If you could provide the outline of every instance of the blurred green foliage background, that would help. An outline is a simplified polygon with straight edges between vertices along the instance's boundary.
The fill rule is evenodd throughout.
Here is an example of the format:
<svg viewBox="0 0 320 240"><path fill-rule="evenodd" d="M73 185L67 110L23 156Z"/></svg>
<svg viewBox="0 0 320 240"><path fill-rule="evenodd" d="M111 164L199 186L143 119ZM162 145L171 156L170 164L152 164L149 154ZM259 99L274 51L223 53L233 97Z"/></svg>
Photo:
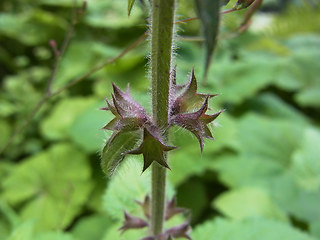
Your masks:
<svg viewBox="0 0 320 240"><path fill-rule="evenodd" d="M99 129L112 118L111 114L96 109L105 106L104 97L110 98L112 81L124 89L129 82L135 99L150 109L150 82L148 78L148 58L149 45L147 40L129 51L126 55L47 100L23 131L19 132L10 144L4 149L11 136L23 123L45 95L56 58L48 42L53 39L60 49L74 15L80 17L72 33L71 42L62 57L50 90L55 92L105 61L118 55L146 31L147 7L137 0L130 17L127 17L127 0L88 0L86 10L80 14L82 2L70 0L1 0L0 5L0 144L2 148L0 164L0 239L48 240L108 240L121 239L136 240L146 235L144 230L119 234L124 209L131 213L142 214L134 200L142 200L150 187L148 171L141 176L142 157L130 157L112 180L105 178L100 167L99 152L108 133ZM193 238L197 240L311 240L320 239L320 57L320 6L317 0L274 1L266 0L252 20L252 25L247 32L235 37L234 32L241 22L246 10L223 16L220 38L209 74L209 87L200 86L200 92L218 94L211 102L212 110L226 109L213 129L216 141L208 141L201 155L196 138L182 130L172 130L171 139L180 148L170 153L169 196L177 195L178 206L189 208L192 212ZM199 20L179 25L176 43L177 82L184 82L193 67L200 82L203 74L204 55ZM192 0L179 0L177 13L179 19L196 16ZM181 223L183 217L179 216L167 224ZM229 8L235 0L223 8Z"/></svg>

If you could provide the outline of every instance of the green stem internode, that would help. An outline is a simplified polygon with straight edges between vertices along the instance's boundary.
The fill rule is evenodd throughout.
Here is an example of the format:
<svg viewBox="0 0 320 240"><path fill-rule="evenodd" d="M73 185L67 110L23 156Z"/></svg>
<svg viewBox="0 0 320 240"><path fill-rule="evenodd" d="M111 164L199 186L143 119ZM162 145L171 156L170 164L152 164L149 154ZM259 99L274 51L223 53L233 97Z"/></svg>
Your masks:
<svg viewBox="0 0 320 240"><path fill-rule="evenodd" d="M152 90L152 104L153 118L158 127L164 130L163 137L164 141L167 141L167 135L166 130L168 126L169 92L170 75L172 51L175 6L175 0L152 0L152 19L151 40L152 48L151 52ZM166 169L157 163L153 163L152 170L152 199L151 208L152 210L151 225L152 234L156 236L162 233L163 229L165 205Z"/></svg>

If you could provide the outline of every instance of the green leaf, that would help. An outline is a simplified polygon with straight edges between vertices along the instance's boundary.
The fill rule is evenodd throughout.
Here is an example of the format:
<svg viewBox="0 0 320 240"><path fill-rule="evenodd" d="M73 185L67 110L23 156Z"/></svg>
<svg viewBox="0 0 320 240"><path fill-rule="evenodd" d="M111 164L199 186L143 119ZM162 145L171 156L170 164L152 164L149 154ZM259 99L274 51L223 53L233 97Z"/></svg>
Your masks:
<svg viewBox="0 0 320 240"><path fill-rule="evenodd" d="M113 29L129 27L135 26L140 23L143 23L141 17L143 12L140 8L136 8L131 14L130 18L123 17L128 14L128 8L124 7L128 2L124 0L118 1L97 1L93 4L88 4L85 22L91 26L99 28L104 27Z"/></svg>
<svg viewBox="0 0 320 240"><path fill-rule="evenodd" d="M28 221L26 222L21 224L15 228L7 239L8 240L32 240L33 238L33 233L34 225L35 225L34 221Z"/></svg>
<svg viewBox="0 0 320 240"><path fill-rule="evenodd" d="M112 220L108 217L102 214L96 214L88 217L82 218L77 223L72 229L72 235L78 240L101 240L106 231L107 230L111 228L114 224Z"/></svg>
<svg viewBox="0 0 320 240"><path fill-rule="evenodd" d="M205 71L205 75L206 77L210 64L211 60L217 41L217 37L219 32L220 14L220 0L195 0L198 15L202 23L203 30L205 39L206 51Z"/></svg>
<svg viewBox="0 0 320 240"><path fill-rule="evenodd" d="M190 139L195 141L190 141L194 145L185 145L180 148L184 147L182 151L177 150L171 153L169 160L170 166L172 170L168 173L170 181L175 185L178 185L182 183L189 177L195 175L200 175L204 172L208 165L208 163L201 155L201 153L195 139ZM187 143L189 138L184 138ZM207 154L207 151L204 151L203 154ZM184 137L186 135L181 135Z"/></svg>
<svg viewBox="0 0 320 240"><path fill-rule="evenodd" d="M262 186L266 186L271 176L278 176L282 174L283 168L279 163L260 157L249 157L241 155L240 156L234 155L230 155L224 154L223 156L219 157L214 161L212 162L211 167L213 170L218 171L218 174L220 181L229 187L234 188L250 186L258 187Z"/></svg>
<svg viewBox="0 0 320 240"><path fill-rule="evenodd" d="M306 107L313 107L315 108L320 107L320 100L319 102L320 96L320 84L317 86L312 87L314 88L308 88L304 89L300 92L295 95L295 99L301 106Z"/></svg>
<svg viewBox="0 0 320 240"><path fill-rule="evenodd" d="M123 163L110 181L108 187L104 196L103 204L106 211L112 218L122 222L123 218L123 211L124 209L131 214L139 217L143 217L143 212L140 206L134 200L142 201L146 195L150 193L151 187L151 176L147 170L144 174L141 174L142 163L143 161L141 157L128 156L126 161ZM172 186L168 183L168 199L172 198L173 194ZM122 225L120 223L119 227Z"/></svg>
<svg viewBox="0 0 320 240"><path fill-rule="evenodd" d="M215 141L209 140L205 142L205 151L201 154L195 138L190 134L190 132L183 129L175 129L171 132L175 134L169 134L174 146L175 145L184 150L183 151L177 150L170 153L169 163L172 170L168 173L170 181L175 185L179 185L188 178L195 175L199 176L205 172L216 160L215 154L227 148L235 150L239 148L239 144L236 140L237 130L237 126L234 119L229 116L227 113L221 115L217 120L218 124L214 129Z"/></svg>
<svg viewBox="0 0 320 240"><path fill-rule="evenodd" d="M5 225L8 225L8 227L6 230L10 229L10 227L16 227L20 222L19 216L17 214L5 201L1 200L0 201L0 214L2 215L2 219ZM2 232L0 232L0 237L2 237Z"/></svg>
<svg viewBox="0 0 320 240"><path fill-rule="evenodd" d="M7 121L1 120L0 121L0 133L1 131L0 140L0 147L4 145L9 138L11 134L11 127L8 123Z"/></svg>
<svg viewBox="0 0 320 240"><path fill-rule="evenodd" d="M206 207L208 206L210 202L208 197L207 194L207 190L205 187L204 182L196 178L192 178L188 180L190 181L185 182L179 186L177 192L177 196L179 207L182 207L187 209L191 211L192 215L192 221L195 222L199 221L207 209Z"/></svg>
<svg viewBox="0 0 320 240"><path fill-rule="evenodd" d="M294 152L292 159L292 163L291 167L299 185L305 189L311 191L317 191L320 187L320 157L319 159L320 153L319 145L320 139L320 131L311 128L306 130L304 134L304 138L302 143L301 148Z"/></svg>
<svg viewBox="0 0 320 240"><path fill-rule="evenodd" d="M252 114L248 114L242 118L238 126L239 131L237 139L241 139L238 154L222 155L212 163L211 167L218 172L219 179L228 186L233 187L260 187L266 190L269 194L272 200L287 214L293 215L298 219L309 222L318 221L320 214L320 206L317 204L320 200L320 190L314 188L317 184L318 179L317 175L309 171L305 172L305 166L298 164L298 176L293 169L292 156L295 156L297 151L305 152L306 150L300 150L303 138L302 137L307 125L304 123L285 120L273 120ZM313 151L309 150L311 155L304 154L303 158L313 159L316 147L311 145ZM307 189L298 184L300 180L313 182ZM316 168L313 164L314 160L311 160L311 165L306 160L307 169L311 167ZM301 172L303 177L297 178ZM309 190L312 186L312 191Z"/></svg>
<svg viewBox="0 0 320 240"><path fill-rule="evenodd" d="M238 135L241 145L239 150L241 152L249 157L253 156L262 157L265 159L269 159L285 166L285 165L289 164L291 156L295 149L299 146L301 137L300 137L303 133L304 125L300 125L298 129L296 123L283 120L273 120L253 114L248 114L242 118L238 126L240 130Z"/></svg>
<svg viewBox="0 0 320 240"><path fill-rule="evenodd" d="M119 230L120 226L121 228L121 224L120 222L116 224L107 229L107 231L102 240L118 240L122 239L129 240L141 239L149 234L146 229L135 229L131 231L127 231L122 234Z"/></svg>
<svg viewBox="0 0 320 240"><path fill-rule="evenodd" d="M40 0L40 3L44 5L50 5L64 7L74 7L74 3L75 4L73 0Z"/></svg>
<svg viewBox="0 0 320 240"><path fill-rule="evenodd" d="M19 225L15 228L7 239L8 240L75 240L72 236L71 234L58 231L48 231L35 233L34 229L37 223L35 221L29 220Z"/></svg>
<svg viewBox="0 0 320 240"><path fill-rule="evenodd" d="M274 55L268 54L261 52L243 52L238 61L233 61L230 57L226 59L222 59L221 62L217 62L213 65L212 74L208 75L208 80L216 81L217 89L214 91L223 93L223 97L227 102L240 104L244 100L255 96L260 90L273 83L275 78L277 77L277 72L279 67L279 63L276 59ZM217 101L221 100L217 97Z"/></svg>
<svg viewBox="0 0 320 240"><path fill-rule="evenodd" d="M47 150L26 159L18 165L12 173L2 182L3 192L3 196L10 204L15 205L24 203L20 213L22 220L36 219L35 229L61 229L69 225L78 214L82 212L82 206L86 203L93 185L90 180L91 173L89 164L85 156L79 150L68 144L58 144Z"/></svg>
<svg viewBox="0 0 320 240"><path fill-rule="evenodd" d="M239 156L220 157L215 161L213 162L212 166L218 173L219 178L223 183L232 188L247 187L261 188L268 192L272 200L280 209L286 213L304 221L311 222L318 220L320 215L320 206L316 203L320 201L320 191L310 192L310 190L302 189L297 183L294 176L288 167L265 158L239 155Z"/></svg>
<svg viewBox="0 0 320 240"><path fill-rule="evenodd" d="M0 34L16 40L26 45L32 46L47 43L48 39L54 38L58 31L60 31L66 27L66 22L60 18L48 11L44 11L37 8L32 9L34 10L26 9L18 14L6 13L1 14L0 19ZM33 34L36 32L38 34Z"/></svg>
<svg viewBox="0 0 320 240"><path fill-rule="evenodd" d="M218 209L222 213L226 216L236 220L240 220L252 217L262 217L279 220L288 221L288 219L285 214L275 204L272 200L268 193L264 190L260 188L241 188L226 192L220 195L215 199L213 203L214 207Z"/></svg>
<svg viewBox="0 0 320 240"><path fill-rule="evenodd" d="M288 225L282 222L278 222L273 220L261 219L256 219L241 221L230 221L222 219L217 219L215 220L208 221L201 225L197 226L191 236L195 240L200 240L204 239L209 240L255 240L294 240L292 239L301 240L316 240L316 239L307 234Z"/></svg>
<svg viewBox="0 0 320 240"><path fill-rule="evenodd" d="M51 113L41 124L41 130L43 135L49 139L52 140L64 139L67 138L69 131L71 131L71 136L74 136L71 130L69 130L73 125L78 116L79 116L86 110L90 107L93 107L93 103L97 103L95 99L82 98L78 98L66 98L62 100L52 109ZM85 129L82 129L81 132L85 132ZM98 129L100 126L94 126ZM86 123L90 125L90 122Z"/></svg>
<svg viewBox="0 0 320 240"><path fill-rule="evenodd" d="M320 19L319 10L312 7L312 4L299 4L302 2L296 1L299 5L288 8L284 14L279 14L273 19L273 23L270 29L270 33L274 36L282 38L290 36L295 36L306 39L308 33L312 34L316 33L319 28L320 24Z"/></svg>
<svg viewBox="0 0 320 240"><path fill-rule="evenodd" d="M87 97L85 101L92 103L90 104L84 104L86 108L78 107L84 109L80 112L76 113L74 120L67 130L66 130L69 137L85 151L89 153L93 153L99 151L101 148L101 144L106 136L106 133L100 129L109 117L111 114L104 112L98 110L99 107L103 106L103 102L99 100L100 101L94 100L90 101Z"/></svg>
<svg viewBox="0 0 320 240"><path fill-rule="evenodd" d="M128 15L129 17L133 6L135 2L135 0L128 0Z"/></svg>
<svg viewBox="0 0 320 240"><path fill-rule="evenodd" d="M35 235L36 236L31 239L38 240L76 240L71 234L58 231L50 231L46 232L42 232Z"/></svg>
<svg viewBox="0 0 320 240"><path fill-rule="evenodd" d="M311 234L319 239L320 239L320 219L319 221L313 222L310 224L310 230Z"/></svg>
<svg viewBox="0 0 320 240"><path fill-rule="evenodd" d="M320 220L320 207L318 203L320 202L320 190L313 192L299 188L296 183L292 176L285 176L281 179L273 179L269 187L269 190L273 196L273 197L279 206L290 214L303 221L311 223Z"/></svg>
<svg viewBox="0 0 320 240"><path fill-rule="evenodd" d="M299 122L299 126L301 124L307 124L309 121L307 117L291 105L287 103L278 96L272 93L265 93L263 94L259 94L258 96L251 100L249 104L251 109L253 109L257 112L263 115L271 118L280 119L291 121L295 121Z"/></svg>
<svg viewBox="0 0 320 240"><path fill-rule="evenodd" d="M120 132L115 134L115 136L112 136L110 140L106 142L101 154L101 165L103 170L108 176L112 176L116 170L122 162L127 152L134 149L137 144L141 138L141 131L137 130L139 131L134 131Z"/></svg>
<svg viewBox="0 0 320 240"><path fill-rule="evenodd" d="M9 116L14 114L24 117L31 112L34 107L39 101L42 97L43 93L43 90L39 91L40 90L33 85L43 81L47 81L47 77L49 76L49 69L44 67L30 67L25 70L17 72L18 74L5 77L3 84L3 96L7 96L4 102L4 106L1 106L0 110L0 114L5 116ZM26 102L26 96L28 96L28 100ZM9 101L7 104L6 100Z"/></svg>
<svg viewBox="0 0 320 240"><path fill-rule="evenodd" d="M101 47L97 42L93 41L83 41L77 40L79 41L73 41L68 48L68 50L65 54L61 61L57 74L53 83L52 89L54 90L58 89L62 87L73 79L77 78L85 73L99 62L99 60L102 61L105 57L109 58L109 57L113 56L114 50L110 51L109 54L106 54L107 49L111 49L107 47ZM101 52L97 53L97 48L99 48ZM90 44L90 48L86 47ZM88 3L88 8L90 5ZM75 65L75 61L77 64Z"/></svg>
<svg viewBox="0 0 320 240"><path fill-rule="evenodd" d="M138 204L133 201L136 200L143 200L145 196L150 192L150 176L147 172L141 175L141 167L142 161L141 161L140 165L137 161L137 157L128 156L126 161L121 165L119 170L115 174L109 183L107 190L104 197L104 207L106 211L112 218L122 221L123 219L123 211L124 209L131 214L136 215L140 213L142 218L142 212Z"/></svg>

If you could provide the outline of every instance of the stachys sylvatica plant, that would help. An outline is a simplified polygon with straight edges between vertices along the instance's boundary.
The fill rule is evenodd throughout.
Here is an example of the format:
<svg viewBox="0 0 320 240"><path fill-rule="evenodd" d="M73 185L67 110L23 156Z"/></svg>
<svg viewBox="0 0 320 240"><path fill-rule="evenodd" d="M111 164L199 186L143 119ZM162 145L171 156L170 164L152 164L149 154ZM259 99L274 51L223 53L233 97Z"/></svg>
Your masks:
<svg viewBox="0 0 320 240"><path fill-rule="evenodd" d="M126 212L124 222L120 230L124 231L131 229L149 227L149 234L143 240L165 240L179 238L192 239L189 235L190 226L188 221L168 229L163 229L164 222L173 216L184 211L183 209L176 207L174 199L167 201L165 193L166 185L166 171L171 167L166 153L174 150L177 146L171 146L168 137L168 132L171 126L178 126L191 132L199 140L201 152L203 150L205 138L214 139L208 126L223 112L221 111L211 114L207 114L209 99L217 95L197 93L197 80L193 69L185 84L176 84L176 68L173 63L173 41L175 33L175 16L176 0L151 0L150 4L151 8L151 25L149 32L151 43L150 65L151 69L152 95L152 114L148 114L142 106L131 97L129 87L124 91L113 84L113 93L110 99L106 99L106 105L102 110L112 111L114 118L102 128L114 132L106 143L102 151L102 168L107 175L111 176L127 155L132 154L142 154L144 161L142 172L146 171L150 166L152 173L152 187L151 197L147 196L143 202L139 202L146 219L135 217ZM207 52L205 72L207 71L213 50L215 46L219 23L221 0L195 0L199 18L203 24ZM237 10L249 6L254 0L239 1L232 10ZM128 8L130 13L134 0L128 0Z"/></svg>

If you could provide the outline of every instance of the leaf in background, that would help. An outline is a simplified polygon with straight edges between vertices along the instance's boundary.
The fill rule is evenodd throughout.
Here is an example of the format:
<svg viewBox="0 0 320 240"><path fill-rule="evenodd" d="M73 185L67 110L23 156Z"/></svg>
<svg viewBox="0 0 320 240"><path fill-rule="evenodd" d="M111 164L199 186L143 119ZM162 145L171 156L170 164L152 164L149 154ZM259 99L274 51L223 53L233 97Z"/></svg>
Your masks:
<svg viewBox="0 0 320 240"><path fill-rule="evenodd" d="M142 24L144 18L142 18L143 12L140 8L136 8L132 13L129 18L124 17L122 16L128 15L128 8L124 7L127 2L126 0L120 0L116 1L95 1L94 4L88 4L85 21L88 24L93 27L99 28L103 27L110 28L116 30L120 28L126 28L134 26L138 24ZM121 39L118 40L121 41Z"/></svg>
<svg viewBox="0 0 320 240"><path fill-rule="evenodd" d="M112 140L111 142L110 140L106 142L101 154L101 164L102 168L105 173L106 174L111 177L122 162L123 161L126 154L124 154L134 149L137 144L139 143L139 139L141 139L142 138L141 131L137 130L139 131L131 131L115 133L117 134L113 137L112 138L111 136Z"/></svg>
<svg viewBox="0 0 320 240"><path fill-rule="evenodd" d="M229 59L220 63L218 62L213 65L215 79L220 79L216 83L217 88L216 91L223 93L223 97L227 102L239 104L246 99L254 96L262 89L272 84L277 73L278 63L273 56L269 54L247 52L242 55L238 61L234 61ZM220 101L218 97L216 101Z"/></svg>
<svg viewBox="0 0 320 240"><path fill-rule="evenodd" d="M231 221L223 219L217 219L208 221L203 224L197 226L191 235L194 240L204 240L202 239L211 240L254 240L258 239L261 240L316 240L316 239L307 234L288 225L282 222L278 222L273 220L261 219L254 219L242 221Z"/></svg>
<svg viewBox="0 0 320 240"><path fill-rule="evenodd" d="M143 174L141 174L142 164L142 157L127 156L128 159L123 163L110 181L103 200L104 208L109 215L120 222L122 222L123 218L123 211L124 209L131 214L139 217L143 217L143 211L141 211L141 206L137 204L134 200L142 201L149 192L150 194L151 186L151 177L148 170ZM173 190L171 185L169 183L168 188L168 199L172 198L173 194ZM122 225L120 223L119 227Z"/></svg>
<svg viewBox="0 0 320 240"><path fill-rule="evenodd" d="M10 75L6 76L3 80L3 90L1 96L6 96L6 99L4 99L4 106L0 106L0 114L5 116L9 116L14 114L19 115L24 117L31 112L34 107L42 97L43 93L41 88L34 86L38 83L43 81L47 81L47 77L49 76L49 69L44 67L31 67L24 70L20 71L15 75ZM26 96L28 96L28 100L26 102ZM9 100L8 104L5 102Z"/></svg>
<svg viewBox="0 0 320 240"><path fill-rule="evenodd" d="M81 211L89 196L92 186L90 179L91 171L88 160L78 149L71 145L67 144L58 144L47 150L28 158L17 165L15 169L2 183L3 194L2 195L9 203L16 206L17 204L24 203L20 213L22 220L36 219L35 228L39 230L50 229L62 229L69 225L73 220Z"/></svg>
<svg viewBox="0 0 320 240"><path fill-rule="evenodd" d="M114 224L112 220L107 216L104 215L106 214L95 214L88 217L81 218L72 229L72 235L78 240L101 240L107 229L110 229Z"/></svg>
<svg viewBox="0 0 320 240"><path fill-rule="evenodd" d="M259 157L264 159L268 159L286 167L290 162L291 156L295 149L299 146L305 125L301 124L297 128L297 123L284 120L273 120L254 114L246 114L240 121L238 126L239 132L238 138L241 143L241 152L250 158L251 157Z"/></svg>
<svg viewBox="0 0 320 240"><path fill-rule="evenodd" d="M9 236L6 240L75 240L72 236L71 234L58 231L53 231L35 232L34 229L37 224L37 222L32 220L28 220L28 221L22 223L13 229L12 233Z"/></svg>
<svg viewBox="0 0 320 240"><path fill-rule="evenodd" d="M170 161L169 163L172 170L168 172L169 177L171 184L178 185L184 182L188 178L195 175L200 175L204 172L208 165L208 161L204 161L203 157L200 152L198 145L195 138L191 140L185 137L187 135L184 135L184 141L194 143L182 146L184 151L175 151L170 154ZM203 154L207 154L207 151L204 151ZM189 136L190 139L190 135L188 132Z"/></svg>
<svg viewBox="0 0 320 240"><path fill-rule="evenodd" d="M133 6L135 2L135 0L128 0L128 15L129 17Z"/></svg>
<svg viewBox="0 0 320 240"><path fill-rule="evenodd" d="M51 111L49 116L44 119L41 123L41 130L43 135L47 138L51 140L65 139L68 135L68 132L70 132L72 137L72 132L70 129L73 125L73 123L77 120L78 116L90 107L92 107L96 100L92 98L86 98L79 97L75 98L67 98L63 99L57 103ZM98 129L100 126L94 126ZM85 129L80 130L85 132ZM89 121L88 124L92 124Z"/></svg>
<svg viewBox="0 0 320 240"><path fill-rule="evenodd" d="M309 179L303 178L303 181L312 179L313 184L313 191L301 187L297 182L294 171L292 169L292 157L301 146L306 125L307 124L294 121L269 119L251 114L242 117L238 126L239 132L238 138L240 142L241 146L239 154L232 154L232 156L222 156L212 163L213 169L217 170L220 180L228 186L233 188L251 186L260 187L266 190L270 195L272 199L285 213L296 217L296 218L310 223L319 220L320 212L320 205L316 203L320 201L320 189L314 189L317 184L317 173L311 175ZM312 149L312 153L316 152L315 146L311 145ZM305 155L312 160L314 156ZM303 176L307 173L302 169ZM316 165L311 163L313 169ZM307 150L299 150L304 153Z"/></svg>
<svg viewBox="0 0 320 240"><path fill-rule="evenodd" d="M1 215L0 222L0 239L5 239L9 234L11 229L11 232L13 228L17 228L17 225L18 227L20 223L20 219L18 215L12 207L7 204L7 202L2 199L0 199L0 217ZM1 164L0 166L1 168Z"/></svg>
<svg viewBox="0 0 320 240"><path fill-rule="evenodd" d="M301 148L294 152L292 158L292 162L291 167L299 185L303 188L310 191L317 191L320 187L320 151L319 147L320 139L320 133L318 130L309 128L305 131L303 141L301 145Z"/></svg>
<svg viewBox="0 0 320 240"><path fill-rule="evenodd" d="M272 200L267 191L260 188L247 188L249 187L232 190L219 195L214 201L212 205L216 208L227 217L230 217L231 219L240 220L253 217L263 217L277 220L288 221L288 219L284 212L281 211Z"/></svg>
<svg viewBox="0 0 320 240"><path fill-rule="evenodd" d="M271 176L275 177L282 173L282 166L278 163L267 160L260 157L251 157L249 158L245 156L230 155L224 154L223 156L219 157L214 161L212 162L211 167L213 170L218 171L218 175L221 182L227 186L231 188L236 188L249 186L252 187L266 186Z"/></svg>
<svg viewBox="0 0 320 240"><path fill-rule="evenodd" d="M320 19L319 8L314 8L307 4L301 4L300 4L286 9L285 13L277 15L273 18L273 23L270 27L270 32L274 37L281 38L298 35L302 38L306 37L306 33L310 33L313 34L317 32L320 26ZM304 33L303 35L300 33ZM301 1L296 1L299 2Z"/></svg>
<svg viewBox="0 0 320 240"><path fill-rule="evenodd" d="M261 94L249 101L249 104L251 109L255 109L255 111L267 117L292 121L298 122L302 124L302 125L306 125L309 121L307 117L300 111L280 98L279 96L273 93L263 93Z"/></svg>
<svg viewBox="0 0 320 240"><path fill-rule="evenodd" d="M295 95L295 99L298 104L303 107L310 107L319 108L320 106L320 100L319 102L320 96L320 84L317 86L312 86L314 87L304 89L299 92Z"/></svg>
<svg viewBox="0 0 320 240"><path fill-rule="evenodd" d="M206 79L209 68L214 50L217 42L217 38L219 30L220 16L220 0L195 0L195 1L197 8L198 17L199 17L202 23L203 31L205 39L206 50L205 71L204 75Z"/></svg>
<svg viewBox="0 0 320 240"><path fill-rule="evenodd" d="M0 17L0 34L20 42L26 45L33 46L43 44L47 44L49 38L53 38L58 35L59 31L63 30L67 27L66 21L60 18L48 11L44 11L34 7L32 11L30 7L19 14L6 13L2 13Z"/></svg>
<svg viewBox="0 0 320 240"><path fill-rule="evenodd" d="M15 228L7 239L8 240L33 240L33 233L35 222L31 220L32 221L28 221L21 224Z"/></svg>
<svg viewBox="0 0 320 240"><path fill-rule="evenodd" d="M58 231L50 231L48 232L43 232L36 234L35 235L32 239L33 240L79 240L74 238L73 237L70 233L66 233Z"/></svg>
<svg viewBox="0 0 320 240"><path fill-rule="evenodd" d="M4 120L1 119L0 122L0 133L1 131L0 140L0 149L2 145L6 143L9 138L11 134L11 126L9 124L9 120L8 122ZM0 175L1 177L1 173Z"/></svg>
<svg viewBox="0 0 320 240"><path fill-rule="evenodd" d="M320 220L318 221L312 222L310 225L310 230L311 234L319 239L320 239Z"/></svg>
<svg viewBox="0 0 320 240"><path fill-rule="evenodd" d="M74 0L39 0L40 3L44 5L54 6L61 7L74 7L75 3Z"/></svg>
<svg viewBox="0 0 320 240"><path fill-rule="evenodd" d="M66 131L69 137L85 151L88 153L94 153L100 151L103 140L107 134L100 129L106 121L106 119L110 119L111 114L104 112L98 110L99 107L103 106L103 101L99 100L92 99L88 98L83 98L84 101L88 102L88 106L86 103L79 107L83 111L80 111L76 114L74 119L69 127Z"/></svg>
<svg viewBox="0 0 320 240"><path fill-rule="evenodd" d="M121 226L121 222L117 223L108 228L106 233L103 238L97 240L136 240L141 239L147 235L148 234L146 230L144 229L135 229L132 231L127 231L123 233L120 232L119 229Z"/></svg>
<svg viewBox="0 0 320 240"><path fill-rule="evenodd" d="M210 200L207 194L207 190L205 186L203 181L200 180L200 178L192 178L185 182L179 186L177 192L178 205L184 208L189 210L192 214L192 223L194 222L198 222L201 218L207 209L207 207L210 203Z"/></svg>
<svg viewBox="0 0 320 240"><path fill-rule="evenodd" d="M178 185L182 183L188 178L192 176L199 176L209 168L216 159L215 154L224 149L229 149L237 150L239 144L236 140L237 126L233 118L231 118L227 113L222 115L218 122L220 126L215 127L214 132L216 141L209 140L205 142L206 151L201 154L198 146L197 139L194 137L187 131L183 129L171 131L175 134L170 135L170 139L172 139L173 145L177 146L184 151L174 151L170 154L169 163L172 170L168 173L170 181L175 185Z"/></svg>
<svg viewBox="0 0 320 240"><path fill-rule="evenodd" d="M311 223L320 219L320 205L318 204L320 201L320 190L311 192L311 191L303 189L297 184L291 171L286 168L281 175L275 176L270 176L268 183L266 186L272 197L280 208L296 218L307 223Z"/></svg>

